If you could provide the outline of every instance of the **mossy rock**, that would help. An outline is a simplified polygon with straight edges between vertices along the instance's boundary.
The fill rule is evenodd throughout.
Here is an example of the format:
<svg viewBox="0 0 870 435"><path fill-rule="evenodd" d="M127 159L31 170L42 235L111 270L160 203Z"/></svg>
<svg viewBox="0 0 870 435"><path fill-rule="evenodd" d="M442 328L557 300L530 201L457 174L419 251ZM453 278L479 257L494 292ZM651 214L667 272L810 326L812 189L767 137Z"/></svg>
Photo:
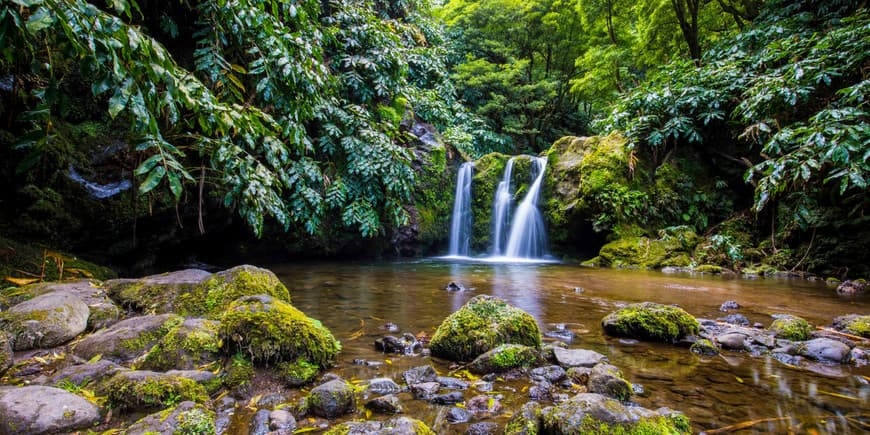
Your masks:
<svg viewBox="0 0 870 435"><path fill-rule="evenodd" d="M6 332L0 329L0 376L9 368L13 365L14 357L10 338Z"/></svg>
<svg viewBox="0 0 870 435"><path fill-rule="evenodd" d="M182 317L170 314L133 317L117 323L106 329L101 330L87 336L77 343L73 349L75 355L86 360L101 356L101 358L121 363L129 362L145 355L158 342L184 321Z"/></svg>
<svg viewBox="0 0 870 435"><path fill-rule="evenodd" d="M355 421L342 423L331 428L324 435L343 435L356 434L379 435L435 435L434 431L421 421L407 417L400 417L384 421Z"/></svg>
<svg viewBox="0 0 870 435"><path fill-rule="evenodd" d="M304 360L321 368L330 367L341 347L339 343L333 336L319 321L308 317L288 303L266 295L242 297L232 303L221 318L220 336L230 353L240 352L250 357L254 363L268 363L291 362Z"/></svg>
<svg viewBox="0 0 870 435"><path fill-rule="evenodd" d="M87 323L88 330L95 330L109 326L117 321L120 317L120 309L109 297L99 281L91 280L83 281L59 282L50 282L36 283L19 287L12 287L0 291L0 308L7 308L45 294L55 292L65 292L73 295L78 298L88 306L90 313Z"/></svg>
<svg viewBox="0 0 870 435"><path fill-rule="evenodd" d="M165 371L170 369L189 370L217 361L222 344L218 334L220 323L212 320L190 318L171 328L165 335L161 336L154 346L148 351L140 367L147 370Z"/></svg>
<svg viewBox="0 0 870 435"><path fill-rule="evenodd" d="M851 315L840 317L834 320L834 325L837 329L847 333L867 338L870 338L870 315Z"/></svg>
<svg viewBox="0 0 870 435"><path fill-rule="evenodd" d="M176 312L176 301L179 295L193 291L213 275L208 272L197 269L187 269L168 273L153 275L137 279L118 279L105 282L105 286L111 298L124 307L139 313L158 314L172 313Z"/></svg>
<svg viewBox="0 0 870 435"><path fill-rule="evenodd" d="M633 392L632 384L627 380L619 369L613 365L603 363L595 365L589 374L587 388L590 393L597 393L623 401L629 400Z"/></svg>
<svg viewBox="0 0 870 435"><path fill-rule="evenodd" d="M482 354L500 345L511 343L540 348L541 344L541 332L534 318L523 310L512 306L500 298L486 295L480 295L471 299L462 307L444 320L434 334L430 343L432 355L456 361L470 361Z"/></svg>
<svg viewBox="0 0 870 435"><path fill-rule="evenodd" d="M543 409L540 414L541 433L567 435L591 434L596 435L614 434L618 435L683 434L691 434L691 426L688 418L681 414L665 411L653 411L637 406L626 406L614 399L593 393L581 393L557 405Z"/></svg>
<svg viewBox="0 0 870 435"><path fill-rule="evenodd" d="M477 252L482 252L491 247L492 220L492 205L498 184L502 179L504 170L507 162L511 157L500 153L489 153L475 161L471 186L472 194L471 200L472 214L472 233L471 249Z"/></svg>
<svg viewBox="0 0 870 435"><path fill-rule="evenodd" d="M191 292L180 295L176 307L177 312L184 315L193 316L219 317L224 310L234 301L244 296L267 295L289 304L291 300L290 293L274 273L266 269L248 265L241 265L215 274L196 287Z"/></svg>
<svg viewBox="0 0 870 435"><path fill-rule="evenodd" d="M529 402L522 406L521 410L513 415L506 425L504 431L504 435L538 435L541 431L541 417L542 407L540 402Z"/></svg>
<svg viewBox="0 0 870 435"><path fill-rule="evenodd" d="M286 385L293 388L302 386L311 383L320 372L320 367L316 364L310 362L302 358L292 361L284 361L279 363L275 366L274 371L280 379L284 381Z"/></svg>
<svg viewBox="0 0 870 435"><path fill-rule="evenodd" d="M223 381L225 386L231 389L243 389L250 385L255 375L253 363L243 354L237 353L225 363L225 375Z"/></svg>
<svg viewBox="0 0 870 435"><path fill-rule="evenodd" d="M212 435L216 434L215 413L202 405L189 401L185 401L174 407L149 415L137 421L124 431L125 435Z"/></svg>
<svg viewBox="0 0 870 435"><path fill-rule="evenodd" d="M721 273L724 269L720 266L707 264L697 266L692 269L694 272L712 274L717 274Z"/></svg>
<svg viewBox="0 0 870 435"><path fill-rule="evenodd" d="M794 341L804 341L809 340L812 328L808 322L800 317L789 315L779 315L772 323L768 329L778 338Z"/></svg>
<svg viewBox="0 0 870 435"><path fill-rule="evenodd" d="M307 413L321 417L330 419L334 419L343 415L348 414L354 411L356 406L355 390L353 385L341 379L335 379L313 388L308 395L304 398L300 407Z"/></svg>
<svg viewBox="0 0 870 435"><path fill-rule="evenodd" d="M540 353L538 349L522 345L512 344L503 344L479 356L470 364L469 369L472 373L479 374L498 373L517 368L530 367L536 364L540 361Z"/></svg>
<svg viewBox="0 0 870 435"><path fill-rule="evenodd" d="M668 266L677 266L684 267L691 263L683 243L675 239L654 239L646 237L635 237L629 236L612 241L604 245L598 254L601 260L601 265L613 267L627 267L656 268Z"/></svg>
<svg viewBox="0 0 870 435"><path fill-rule="evenodd" d="M664 342L673 342L689 335L699 334L699 324L697 320L681 308L649 302L632 304L607 315L602 321L602 326L607 334L617 336Z"/></svg>
<svg viewBox="0 0 870 435"><path fill-rule="evenodd" d="M106 396L110 404L114 407L127 410L134 410L152 408L164 408L172 406L184 401L192 401L198 403L203 403L209 399L205 388L196 381L179 376L147 371L129 371L118 373L97 387L97 392Z"/></svg>
<svg viewBox="0 0 870 435"><path fill-rule="evenodd" d="M90 309L81 299L67 292L52 292L43 294L14 306L7 311L0 313L0 328L9 333L12 343L13 349L18 351L39 348L51 348L68 342L86 330Z"/></svg>
<svg viewBox="0 0 870 435"><path fill-rule="evenodd" d="M693 343L690 347L691 352L699 355L710 356L714 356L720 354L719 348L711 341L707 339L699 339Z"/></svg>

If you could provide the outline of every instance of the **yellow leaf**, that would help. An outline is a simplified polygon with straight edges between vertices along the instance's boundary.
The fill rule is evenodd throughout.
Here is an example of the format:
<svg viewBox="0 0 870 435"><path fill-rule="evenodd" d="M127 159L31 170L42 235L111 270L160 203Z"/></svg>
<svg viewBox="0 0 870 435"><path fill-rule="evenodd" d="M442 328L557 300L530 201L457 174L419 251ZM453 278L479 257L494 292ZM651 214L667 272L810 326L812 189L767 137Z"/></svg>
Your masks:
<svg viewBox="0 0 870 435"><path fill-rule="evenodd" d="M461 403L457 403L453 406L457 406L456 407L465 409L466 408L465 404L460 402Z"/></svg>
<svg viewBox="0 0 870 435"><path fill-rule="evenodd" d="M385 359L384 362L389 365L392 365L392 360L388 359Z"/></svg>
<svg viewBox="0 0 870 435"><path fill-rule="evenodd" d="M317 427L306 427L308 428L303 428L295 430L293 433L296 434L304 433L308 432L312 432L320 429L316 428Z"/></svg>
<svg viewBox="0 0 870 435"><path fill-rule="evenodd" d="M738 383L744 383L743 379L737 376L735 376L735 380L736 379Z"/></svg>
<svg viewBox="0 0 870 435"><path fill-rule="evenodd" d="M366 409L365 413L365 417L366 419L370 419L372 415L372 411L370 409Z"/></svg>
<svg viewBox="0 0 870 435"><path fill-rule="evenodd" d="M97 362L102 359L102 354L97 354L89 360L88 359L88 364L92 364Z"/></svg>
<svg viewBox="0 0 870 435"><path fill-rule="evenodd" d="M64 272L70 274L74 274L82 276L89 278L93 278L93 274L90 272L86 270L77 268L66 268L65 267Z"/></svg>
<svg viewBox="0 0 870 435"><path fill-rule="evenodd" d="M43 364L48 364L48 361L42 357L36 356L32 359L34 359L39 362Z"/></svg>
<svg viewBox="0 0 870 435"><path fill-rule="evenodd" d="M39 278L17 278L8 276L3 279L15 285L22 286L37 282L39 281Z"/></svg>

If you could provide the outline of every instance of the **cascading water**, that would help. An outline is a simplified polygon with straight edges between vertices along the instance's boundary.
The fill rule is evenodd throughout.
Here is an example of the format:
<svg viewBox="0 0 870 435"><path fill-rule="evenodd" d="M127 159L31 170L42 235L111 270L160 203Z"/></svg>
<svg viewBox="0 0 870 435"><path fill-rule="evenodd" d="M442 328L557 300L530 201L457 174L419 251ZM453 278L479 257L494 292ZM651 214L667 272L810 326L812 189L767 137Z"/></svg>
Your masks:
<svg viewBox="0 0 870 435"><path fill-rule="evenodd" d="M513 199L511 191L511 182L512 170L516 157L513 157L507 161L502 181L499 182L494 198L493 207L493 231L492 238L493 244L492 255L497 256L504 255L503 242L507 241L507 233L510 211Z"/></svg>
<svg viewBox="0 0 870 435"><path fill-rule="evenodd" d="M471 208L471 185L474 163L469 162L461 164L458 174L452 218L451 219L451 228L449 242L449 256L468 256L471 236L472 217Z"/></svg>
<svg viewBox="0 0 870 435"><path fill-rule="evenodd" d="M511 230L504 256L515 258L540 258L545 255L547 240L543 216L537 206L542 186L547 158L537 157L532 160L533 173L535 178L526 196L518 207L511 225Z"/></svg>

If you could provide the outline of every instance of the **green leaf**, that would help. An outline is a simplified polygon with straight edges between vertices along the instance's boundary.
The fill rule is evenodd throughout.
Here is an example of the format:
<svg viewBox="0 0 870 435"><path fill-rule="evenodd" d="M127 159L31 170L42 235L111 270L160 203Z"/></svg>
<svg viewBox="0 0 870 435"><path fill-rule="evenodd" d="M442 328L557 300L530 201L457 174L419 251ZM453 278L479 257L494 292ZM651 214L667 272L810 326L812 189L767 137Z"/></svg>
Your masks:
<svg viewBox="0 0 870 435"><path fill-rule="evenodd" d="M134 173L137 176L141 176L147 173L152 170L161 159L163 157L159 154L155 154L141 163Z"/></svg>
<svg viewBox="0 0 870 435"><path fill-rule="evenodd" d="M166 169L162 166L157 166L152 170L146 178L141 184L139 189L141 193L146 193L152 190L159 185L160 181L162 180L166 173Z"/></svg>
<svg viewBox="0 0 870 435"><path fill-rule="evenodd" d="M177 202L179 200L182 192L182 183L178 175L174 172L167 173L167 178L169 182L169 186L172 193Z"/></svg>
<svg viewBox="0 0 870 435"><path fill-rule="evenodd" d="M39 7L30 17L27 22L26 25L27 30L32 33L36 33L46 28L50 27L54 24L55 18L47 8L43 7Z"/></svg>

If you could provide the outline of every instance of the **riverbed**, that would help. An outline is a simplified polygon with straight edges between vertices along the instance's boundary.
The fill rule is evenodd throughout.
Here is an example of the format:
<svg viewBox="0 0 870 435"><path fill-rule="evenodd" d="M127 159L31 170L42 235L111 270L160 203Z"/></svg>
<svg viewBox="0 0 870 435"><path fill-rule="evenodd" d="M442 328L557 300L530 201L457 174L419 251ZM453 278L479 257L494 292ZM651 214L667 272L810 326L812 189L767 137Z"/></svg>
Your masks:
<svg viewBox="0 0 870 435"><path fill-rule="evenodd" d="M740 433L766 432L789 433L863 433L870 429L870 367L814 363L801 367L788 366L770 357L727 351L716 357L701 357L680 346L619 339L602 335L600 319L623 304L645 301L679 305L697 318L715 319L726 315L718 310L723 301L736 300L743 308L735 311L767 327L772 321L771 314L790 314L802 317L815 326L828 326L837 315L870 314L870 297L842 297L826 283L801 280L727 277L714 275L665 274L655 271L595 269L563 264L496 264L421 260L406 262L362 263L307 263L268 265L290 289L294 305L329 328L343 344L337 367L330 371L355 382L386 375L401 383L401 373L412 367L431 364L442 374L450 373L450 363L433 357L386 355L374 350L373 340L390 333L383 326L390 321L403 332L430 337L443 319L477 294L495 295L535 316L543 332L564 328L577 334L568 347L590 349L606 355L639 389L632 401L647 408L671 407L690 416L694 430L700 432L751 422ZM451 425L445 421L446 407L408 398L404 397L405 414L423 420L439 433L464 433L470 423ZM511 413L530 400L526 392L529 383L521 379L494 383L494 394L500 397L506 411L485 420L505 425ZM468 290L449 292L443 289L452 281ZM353 360L368 360L378 365L357 365ZM465 391L466 400L479 393ZM362 418L361 414L344 419Z"/></svg>

